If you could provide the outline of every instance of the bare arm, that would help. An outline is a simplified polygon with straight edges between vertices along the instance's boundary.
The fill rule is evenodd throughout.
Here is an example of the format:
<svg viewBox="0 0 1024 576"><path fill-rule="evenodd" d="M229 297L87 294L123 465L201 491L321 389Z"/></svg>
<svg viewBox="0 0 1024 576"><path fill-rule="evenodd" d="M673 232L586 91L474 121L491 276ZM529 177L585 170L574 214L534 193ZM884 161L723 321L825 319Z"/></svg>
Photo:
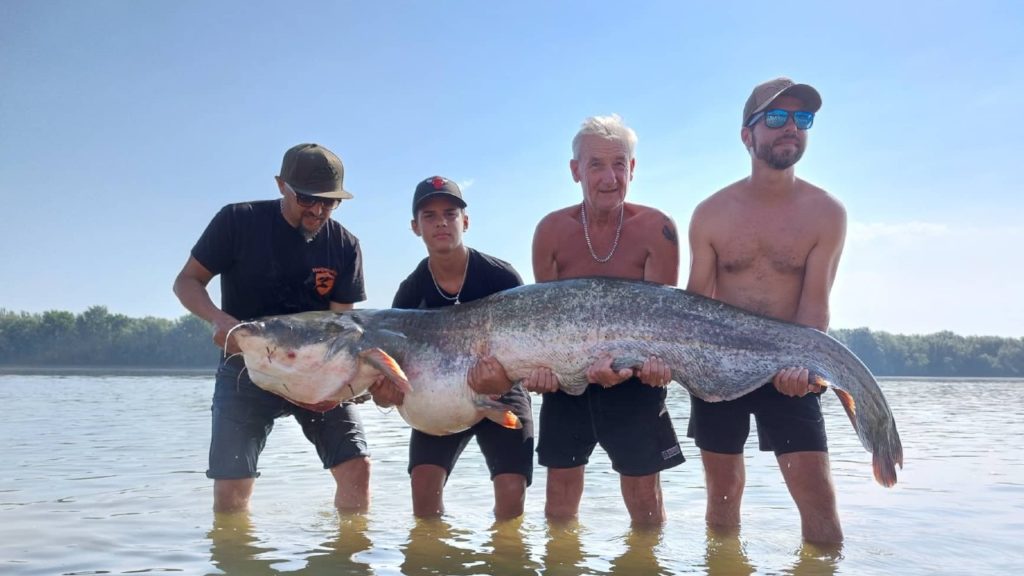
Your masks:
<svg viewBox="0 0 1024 576"><path fill-rule="evenodd" d="M540 221L535 231L532 248L532 263L535 282L545 282L559 279L557 263L555 257L556 232L555 225L552 221L555 217L553 212Z"/></svg>
<svg viewBox="0 0 1024 576"><path fill-rule="evenodd" d="M717 255L713 247L705 218L705 210L703 204L694 211L689 228L690 267L686 289L708 297L714 297L717 277Z"/></svg>
<svg viewBox="0 0 1024 576"><path fill-rule="evenodd" d="M354 303L342 303L331 301L329 305L330 310L334 312L342 312L352 310L354 309Z"/></svg>
<svg viewBox="0 0 1024 576"><path fill-rule="evenodd" d="M824 226L819 240L807 257L801 293L794 322L826 331L830 320L829 296L834 281L844 245L846 229L846 212L838 202L832 201L829 212L823 220Z"/></svg>
<svg viewBox="0 0 1024 576"><path fill-rule="evenodd" d="M650 229L650 251L644 265L643 280L673 286L678 285L679 265L680 259L677 228L671 218L657 211L653 212L658 221Z"/></svg>
<svg viewBox="0 0 1024 576"><path fill-rule="evenodd" d="M652 221L650 228L650 251L644 265L643 280L676 287L678 283L680 257L677 227L671 218L657 210L651 210ZM669 365L663 360L654 355L646 359L641 369L634 374L643 383L653 386L666 386L671 380L671 371ZM600 372L593 372L595 366L591 366L587 374L602 377ZM616 380L626 372L621 370L616 376ZM609 365L609 371L606 375L614 374Z"/></svg>
<svg viewBox="0 0 1024 576"><path fill-rule="evenodd" d="M214 330L213 341L219 348L225 348L225 339L229 330L238 324L238 320L223 311L213 303L206 288L208 284L214 275L191 255L183 268L176 277L173 286L174 292L183 306L192 313L213 325ZM227 347L226 352L231 353L241 352L233 342Z"/></svg>
<svg viewBox="0 0 1024 576"><path fill-rule="evenodd" d="M556 238L555 233L555 224L551 222L555 217L554 212L543 218L535 230L532 247L532 262L534 277L536 283L558 280L559 274L555 253ZM558 379L548 367L537 367L522 382L525 389L532 392L541 393L554 392L558 390Z"/></svg>
<svg viewBox="0 0 1024 576"><path fill-rule="evenodd" d="M829 204L823 212L821 233L818 241L808 254L799 302L794 322L816 328L823 331L827 330L830 318L829 297L845 241L846 221L845 209L839 203L829 198ZM810 380L809 370L802 367L792 367L781 370L773 377L773 382L778 392L791 396L802 396L809 392L821 392L821 387Z"/></svg>

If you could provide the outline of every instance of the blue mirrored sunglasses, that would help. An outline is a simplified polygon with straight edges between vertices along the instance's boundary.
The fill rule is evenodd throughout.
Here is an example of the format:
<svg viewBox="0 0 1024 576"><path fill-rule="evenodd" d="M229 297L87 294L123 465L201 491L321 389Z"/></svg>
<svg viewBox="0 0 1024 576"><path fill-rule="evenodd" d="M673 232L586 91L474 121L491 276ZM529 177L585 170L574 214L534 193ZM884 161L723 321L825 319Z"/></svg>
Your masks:
<svg viewBox="0 0 1024 576"><path fill-rule="evenodd" d="M814 119L814 113L806 111L790 111L782 109L772 109L760 112L751 117L747 124L747 127L752 127L764 117L766 127L774 129L783 127L787 122L791 114L793 117L795 126L800 130L807 130L812 127Z"/></svg>

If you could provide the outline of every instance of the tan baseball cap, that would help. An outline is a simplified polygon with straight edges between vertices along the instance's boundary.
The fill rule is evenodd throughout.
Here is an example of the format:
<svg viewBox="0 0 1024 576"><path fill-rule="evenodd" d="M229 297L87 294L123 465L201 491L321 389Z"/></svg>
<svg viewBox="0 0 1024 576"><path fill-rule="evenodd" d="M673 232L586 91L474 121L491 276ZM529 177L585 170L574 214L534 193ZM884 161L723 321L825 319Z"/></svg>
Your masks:
<svg viewBox="0 0 1024 576"><path fill-rule="evenodd" d="M820 109L822 102L821 97L817 90L808 84L798 84L786 77L779 77L759 84L755 87L746 102L743 112L742 125L746 126L751 116L766 109L779 97L785 95L792 96L801 100L804 104L807 111L816 112Z"/></svg>

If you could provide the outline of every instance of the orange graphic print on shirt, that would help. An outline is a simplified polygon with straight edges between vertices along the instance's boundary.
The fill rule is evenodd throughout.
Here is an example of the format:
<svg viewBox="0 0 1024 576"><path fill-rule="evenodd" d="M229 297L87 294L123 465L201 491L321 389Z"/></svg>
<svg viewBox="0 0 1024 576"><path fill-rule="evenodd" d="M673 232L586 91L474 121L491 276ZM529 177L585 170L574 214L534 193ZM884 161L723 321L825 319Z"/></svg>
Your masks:
<svg viewBox="0 0 1024 576"><path fill-rule="evenodd" d="M333 269L328 268L316 267L313 271L315 278L315 288L319 295L326 297L333 289L336 273Z"/></svg>

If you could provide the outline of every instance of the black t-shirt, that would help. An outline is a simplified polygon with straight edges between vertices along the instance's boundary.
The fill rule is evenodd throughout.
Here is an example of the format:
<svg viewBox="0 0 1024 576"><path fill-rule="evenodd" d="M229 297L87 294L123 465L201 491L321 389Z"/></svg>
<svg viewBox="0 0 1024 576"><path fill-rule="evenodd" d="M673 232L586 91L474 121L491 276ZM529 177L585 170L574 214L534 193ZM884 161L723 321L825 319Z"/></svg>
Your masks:
<svg viewBox="0 0 1024 576"><path fill-rule="evenodd" d="M473 301L507 289L522 285L522 280L511 264L470 248L468 266L459 299L463 303ZM394 298L392 306L396 308L411 309L435 308L453 305L454 301L442 297L434 283L428 267L428 258L424 258L417 267L401 284ZM446 293L451 299L456 295Z"/></svg>
<svg viewBox="0 0 1024 576"><path fill-rule="evenodd" d="M227 205L216 214L192 250L191 255L212 273L221 276L222 309L241 321L264 316L328 309L330 302L353 303L365 300L361 254L358 239L334 220L329 220L310 242L284 219L278 199Z"/></svg>

